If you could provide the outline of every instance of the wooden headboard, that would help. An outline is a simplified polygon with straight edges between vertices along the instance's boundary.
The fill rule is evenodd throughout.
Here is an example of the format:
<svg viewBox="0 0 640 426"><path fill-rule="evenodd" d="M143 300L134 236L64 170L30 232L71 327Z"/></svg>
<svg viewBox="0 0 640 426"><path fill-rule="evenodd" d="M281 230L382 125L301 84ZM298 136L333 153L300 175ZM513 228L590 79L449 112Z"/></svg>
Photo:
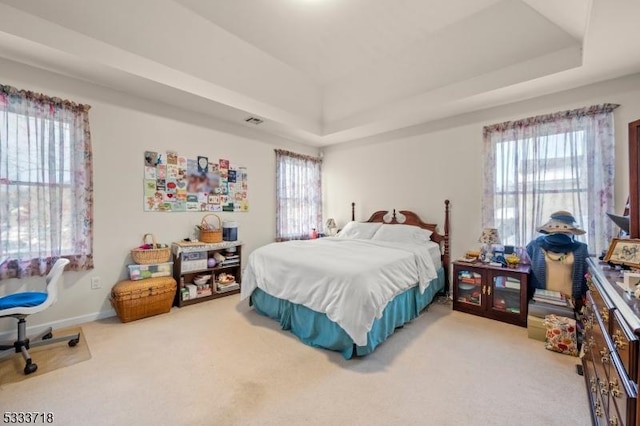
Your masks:
<svg viewBox="0 0 640 426"><path fill-rule="evenodd" d="M379 222L387 224L397 224L414 225L432 232L431 240L441 245L442 249L442 263L445 273L445 290L449 292L449 285L450 249L449 230L450 226L449 211L450 200L445 200L445 210L444 231L442 234L437 231L437 224L423 222L417 214L411 211L401 210L398 213L405 217L405 221L399 222L397 216L395 208L392 212L390 221L385 221L384 217L389 215L389 212L383 210L374 212L366 222ZM352 221L355 221L355 203L352 203Z"/></svg>

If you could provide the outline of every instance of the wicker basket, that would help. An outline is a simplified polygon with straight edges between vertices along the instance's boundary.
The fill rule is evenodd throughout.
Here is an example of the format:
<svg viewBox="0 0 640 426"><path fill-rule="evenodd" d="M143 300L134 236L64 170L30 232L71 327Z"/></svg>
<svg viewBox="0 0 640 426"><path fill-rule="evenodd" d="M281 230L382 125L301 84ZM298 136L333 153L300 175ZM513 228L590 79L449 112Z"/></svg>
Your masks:
<svg viewBox="0 0 640 426"><path fill-rule="evenodd" d="M202 219L200 227L200 234L199 241L206 243L218 243L223 241L223 236L222 231L221 220L219 216L215 214L206 214ZM209 226L205 219L209 216L215 216L218 222L217 229L204 229Z"/></svg>
<svg viewBox="0 0 640 426"><path fill-rule="evenodd" d="M171 308L176 292L176 281L170 277L160 277L136 281L125 280L118 283L113 287L111 294L111 302L118 316L122 322L127 322L147 317L169 312Z"/></svg>
<svg viewBox="0 0 640 426"><path fill-rule="evenodd" d="M131 255L134 262L138 264L154 264L168 262L171 256L171 250L169 247L163 248L157 248L157 243L154 235L149 233L144 235L143 240L143 244L146 244L147 237L150 236L152 240L152 249L146 249L136 248L131 250Z"/></svg>

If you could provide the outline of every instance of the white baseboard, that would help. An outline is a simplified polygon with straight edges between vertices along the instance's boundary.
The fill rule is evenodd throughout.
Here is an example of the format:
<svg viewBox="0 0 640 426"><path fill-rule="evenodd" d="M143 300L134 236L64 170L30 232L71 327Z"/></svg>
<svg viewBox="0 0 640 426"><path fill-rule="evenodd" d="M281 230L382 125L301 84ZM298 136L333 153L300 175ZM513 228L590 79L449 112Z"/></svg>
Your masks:
<svg viewBox="0 0 640 426"><path fill-rule="evenodd" d="M48 327L52 327L55 335L55 330L58 329L77 325L89 322L116 316L114 309L109 309L109 310L83 315L75 317L58 320L42 324L27 327L27 334L32 335L37 334ZM12 329L8 331L0 332L0 341L9 340L16 340L16 322L14 321L12 325ZM29 320L27 316L27 325Z"/></svg>

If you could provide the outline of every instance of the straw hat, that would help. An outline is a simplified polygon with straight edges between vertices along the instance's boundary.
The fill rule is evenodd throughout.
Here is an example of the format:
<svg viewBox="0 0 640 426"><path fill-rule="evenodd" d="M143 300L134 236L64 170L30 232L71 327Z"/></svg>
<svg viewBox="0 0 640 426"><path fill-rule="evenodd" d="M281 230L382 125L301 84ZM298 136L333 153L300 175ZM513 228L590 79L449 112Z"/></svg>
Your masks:
<svg viewBox="0 0 640 426"><path fill-rule="evenodd" d="M545 234L549 234L566 233L576 235L582 235L587 232L578 228L574 217L571 212L563 211L557 211L552 213L549 221L537 229L538 232Z"/></svg>

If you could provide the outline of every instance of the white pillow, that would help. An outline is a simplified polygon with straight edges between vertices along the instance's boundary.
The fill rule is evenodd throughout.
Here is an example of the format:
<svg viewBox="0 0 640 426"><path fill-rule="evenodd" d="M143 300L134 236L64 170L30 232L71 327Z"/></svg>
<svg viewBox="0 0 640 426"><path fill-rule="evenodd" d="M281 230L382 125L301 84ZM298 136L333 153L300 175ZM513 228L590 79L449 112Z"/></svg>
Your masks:
<svg viewBox="0 0 640 426"><path fill-rule="evenodd" d="M426 229L421 228L417 226L397 224L392 225L388 224L383 224L377 231L371 239L381 241L407 243L414 243L423 244L429 241L432 234L432 232Z"/></svg>
<svg viewBox="0 0 640 426"><path fill-rule="evenodd" d="M364 223L352 221L351 220L337 235L338 238L361 239L371 239L376 232L381 226L381 223Z"/></svg>

